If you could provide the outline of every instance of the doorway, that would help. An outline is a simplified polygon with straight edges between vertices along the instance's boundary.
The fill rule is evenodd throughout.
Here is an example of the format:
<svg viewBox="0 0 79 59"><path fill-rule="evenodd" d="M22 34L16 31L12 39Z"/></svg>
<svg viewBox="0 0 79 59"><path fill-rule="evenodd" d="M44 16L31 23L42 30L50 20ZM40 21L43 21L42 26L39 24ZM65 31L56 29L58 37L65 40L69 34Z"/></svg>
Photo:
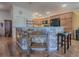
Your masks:
<svg viewBox="0 0 79 59"><path fill-rule="evenodd" d="M12 37L12 20L4 20L5 28L5 37Z"/></svg>

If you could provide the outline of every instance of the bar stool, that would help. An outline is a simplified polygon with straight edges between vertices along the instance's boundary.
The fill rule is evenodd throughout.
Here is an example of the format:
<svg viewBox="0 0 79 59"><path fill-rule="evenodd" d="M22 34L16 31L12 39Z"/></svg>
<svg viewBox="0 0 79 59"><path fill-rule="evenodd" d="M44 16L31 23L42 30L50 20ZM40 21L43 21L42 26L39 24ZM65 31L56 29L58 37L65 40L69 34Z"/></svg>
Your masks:
<svg viewBox="0 0 79 59"><path fill-rule="evenodd" d="M62 48L64 45L64 53L66 53L66 48L68 50L71 44L71 33L58 33L57 36L57 49L59 52L59 46L60 44ZM61 38L61 39L60 40L60 38ZM61 41L61 42L60 43L60 41Z"/></svg>
<svg viewBox="0 0 79 59"><path fill-rule="evenodd" d="M62 48L64 45L64 53L66 53L66 37L64 33L58 33L57 36L57 49L59 52L59 46L60 44ZM61 38L62 39L60 39L60 38ZM61 43L60 41L61 40Z"/></svg>
<svg viewBox="0 0 79 59"><path fill-rule="evenodd" d="M71 45L71 33L68 33L67 38L67 48L68 50Z"/></svg>

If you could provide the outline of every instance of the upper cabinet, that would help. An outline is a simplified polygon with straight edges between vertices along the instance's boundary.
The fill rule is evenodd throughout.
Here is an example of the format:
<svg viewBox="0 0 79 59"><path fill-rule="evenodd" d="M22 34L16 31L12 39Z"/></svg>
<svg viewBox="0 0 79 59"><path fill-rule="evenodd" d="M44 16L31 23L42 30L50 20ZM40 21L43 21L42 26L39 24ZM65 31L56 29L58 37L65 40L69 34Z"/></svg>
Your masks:
<svg viewBox="0 0 79 59"><path fill-rule="evenodd" d="M51 16L46 18L41 18L41 19L33 19L33 21L35 21L35 23L33 25L38 27L51 26L51 24L54 24L55 25L59 24L61 26L64 27L65 32L72 32L72 16L73 16L73 13L72 12L64 13L63 14L58 14L58 15ZM56 21L54 21L56 19ZM57 20L58 19L58 20ZM52 20L52 21L51 20ZM51 23L52 22L52 23Z"/></svg>

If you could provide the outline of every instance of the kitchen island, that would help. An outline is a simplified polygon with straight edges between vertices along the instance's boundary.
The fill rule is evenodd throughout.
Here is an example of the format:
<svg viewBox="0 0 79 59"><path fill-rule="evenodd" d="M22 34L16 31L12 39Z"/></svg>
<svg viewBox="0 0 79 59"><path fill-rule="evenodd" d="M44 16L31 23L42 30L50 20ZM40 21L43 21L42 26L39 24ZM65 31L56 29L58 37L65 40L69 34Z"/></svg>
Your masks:
<svg viewBox="0 0 79 59"><path fill-rule="evenodd" d="M48 52L55 51L57 50L57 35L58 33L63 33L64 31L63 27L38 27L38 28L36 27L36 28L31 28L31 30L29 32L28 29L25 30L25 28L24 29L22 28L21 31L23 30L26 31L28 34L27 35L26 36L23 35L25 32L22 34L22 32L20 32L20 34L21 36L20 37L21 37L20 39L15 38L17 39L19 45L21 49L26 49L26 52L29 47L31 50L33 50L33 51L48 51ZM23 45L21 43L19 44L19 41L18 40L25 41L24 44L25 47L23 47ZM27 41L29 41L27 45ZM16 36L18 36L17 34ZM32 45L34 45L33 47ZM26 37L27 36L27 38ZM27 39L25 40L25 39ZM30 45L28 46L28 45ZM17 32L17 31L16 32ZM21 34L22 34L22 35ZM27 35L28 35L28 36ZM25 38L24 37L25 37ZM26 43L26 44L25 44ZM21 45L20 44L21 44ZM21 47L22 46L22 47Z"/></svg>

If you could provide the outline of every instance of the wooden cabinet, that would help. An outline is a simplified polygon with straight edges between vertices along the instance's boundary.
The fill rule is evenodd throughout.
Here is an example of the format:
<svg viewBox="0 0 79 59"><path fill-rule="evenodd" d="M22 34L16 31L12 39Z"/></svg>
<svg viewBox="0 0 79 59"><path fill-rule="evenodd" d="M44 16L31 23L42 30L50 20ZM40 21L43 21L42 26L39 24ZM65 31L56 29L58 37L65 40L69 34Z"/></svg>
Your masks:
<svg viewBox="0 0 79 59"><path fill-rule="evenodd" d="M61 20L61 26L63 26L66 33L67 32L72 32L72 12L68 13L66 13L61 15L60 20L61 18L60 22Z"/></svg>
<svg viewBox="0 0 79 59"><path fill-rule="evenodd" d="M36 19L34 20L38 20L35 22L40 25L39 26L41 27L41 24L44 28L44 24L42 24L42 21L43 21L47 20L48 22L48 24L46 25L50 26L51 20L52 19L59 18L60 20L60 26L64 27L65 32L72 32L72 17L73 13L71 12L67 12L69 13L65 13L52 16L46 18ZM39 22L40 22L41 23L39 23ZM36 24L35 23L35 25L36 25Z"/></svg>
<svg viewBox="0 0 79 59"><path fill-rule="evenodd" d="M50 17L50 19L60 18L60 26L64 27L65 32L72 32L72 17L73 13L71 12L67 12L69 13L65 13L56 15ZM49 19L49 21L50 21L50 20Z"/></svg>

